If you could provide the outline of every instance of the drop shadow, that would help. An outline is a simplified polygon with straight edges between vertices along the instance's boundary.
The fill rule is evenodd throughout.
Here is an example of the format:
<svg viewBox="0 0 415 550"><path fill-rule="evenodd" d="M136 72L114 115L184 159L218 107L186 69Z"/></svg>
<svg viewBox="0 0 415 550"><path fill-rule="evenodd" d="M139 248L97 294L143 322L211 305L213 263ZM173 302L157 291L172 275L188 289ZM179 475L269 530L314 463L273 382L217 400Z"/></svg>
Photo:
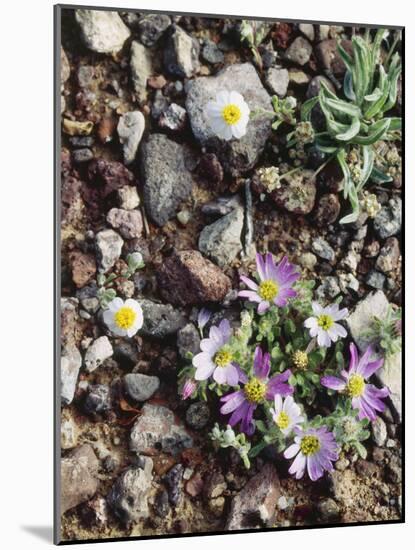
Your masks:
<svg viewBox="0 0 415 550"><path fill-rule="evenodd" d="M25 525L20 527L25 531L31 534L37 538L45 542L53 543L53 530L52 526L31 526Z"/></svg>

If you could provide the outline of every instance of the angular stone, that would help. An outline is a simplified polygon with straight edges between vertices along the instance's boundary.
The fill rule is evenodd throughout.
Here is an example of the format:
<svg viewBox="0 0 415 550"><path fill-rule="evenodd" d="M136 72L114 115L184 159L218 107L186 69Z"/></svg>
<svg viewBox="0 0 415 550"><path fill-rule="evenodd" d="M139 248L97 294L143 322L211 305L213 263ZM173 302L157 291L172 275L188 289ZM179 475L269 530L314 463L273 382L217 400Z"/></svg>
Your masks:
<svg viewBox="0 0 415 550"><path fill-rule="evenodd" d="M88 167L88 176L91 182L99 187L102 197L105 198L118 189L122 188L123 186L133 184L135 180L134 174L123 165L122 163L114 161L110 161L100 158L91 162Z"/></svg>
<svg viewBox="0 0 415 550"><path fill-rule="evenodd" d="M320 257L328 261L333 261L335 258L335 253L332 247L328 244L326 240L321 237L317 237L319 238L314 239L311 246L314 253Z"/></svg>
<svg viewBox="0 0 415 550"><path fill-rule="evenodd" d="M221 267L229 266L230 264L242 250L241 236L243 227L244 217L244 212L242 208L237 208L230 213L216 221L212 224L204 227L200 234L198 244L200 251L211 259Z"/></svg>
<svg viewBox="0 0 415 550"><path fill-rule="evenodd" d="M107 215L107 221L113 228L118 230L121 235L126 239L140 238L143 228L143 223L142 216L139 210L125 210L116 208L112 208Z"/></svg>
<svg viewBox="0 0 415 550"><path fill-rule="evenodd" d="M387 438L387 428L385 423L379 415L371 424L372 432L374 441L378 447L382 447L385 443Z"/></svg>
<svg viewBox="0 0 415 550"><path fill-rule="evenodd" d="M69 256L71 265L72 275L72 279L78 289L86 285L94 276L96 272L96 266L95 257L90 254L86 254L79 251L73 251Z"/></svg>
<svg viewBox="0 0 415 550"><path fill-rule="evenodd" d="M98 465L98 462L92 448L88 445L84 445L76 450L67 457L61 459L61 514L85 501L89 500L96 492L98 488L98 482L95 476Z"/></svg>
<svg viewBox="0 0 415 550"><path fill-rule="evenodd" d="M395 237L391 237L386 240L384 245L380 251L380 253L376 261L376 267L384 273L388 273L392 271L397 268L400 256L400 252L399 241Z"/></svg>
<svg viewBox="0 0 415 550"><path fill-rule="evenodd" d="M126 113L120 117L117 127L117 131L119 136L120 142L123 146L123 155L125 164L131 164L135 159L137 150L141 140L145 127L145 120L143 114L139 111L132 111Z"/></svg>
<svg viewBox="0 0 415 550"><path fill-rule="evenodd" d="M118 201L120 208L127 210L133 210L140 205L140 199L136 187L131 186L127 185L122 187L117 191Z"/></svg>
<svg viewBox="0 0 415 550"><path fill-rule="evenodd" d="M275 468L272 464L268 463L263 467L261 471L248 481L244 488L233 498L231 505L226 527L229 531L271 526L275 515L275 510L278 499L281 495L280 490L280 483Z"/></svg>
<svg viewBox="0 0 415 550"><path fill-rule="evenodd" d="M381 239L393 236L399 233L401 228L402 208L402 202L400 198L392 198L387 205L383 206L375 218L373 224L374 229Z"/></svg>
<svg viewBox="0 0 415 550"><path fill-rule="evenodd" d="M60 70L61 68L61 86L63 86L70 76L70 67L68 59L66 54L64 50L61 45L61 58L60 56L61 65Z"/></svg>
<svg viewBox="0 0 415 550"><path fill-rule="evenodd" d="M162 226L170 219L175 216L182 201L190 196L192 188L192 177L185 164L185 154L183 146L173 141L161 134L152 134L142 148L142 161L141 165L144 188L144 201L147 213L157 225Z"/></svg>
<svg viewBox="0 0 415 550"><path fill-rule="evenodd" d="M73 399L76 387L79 371L82 364L82 358L80 353L76 346L69 344L63 349L61 359L61 398L62 404L67 405L71 403Z"/></svg>
<svg viewBox="0 0 415 550"><path fill-rule="evenodd" d="M163 406L159 405L146 404L141 410L142 414L136 421L130 433L130 449L131 451L150 456L159 454L160 450L166 453L176 455L186 448L190 448L194 442L181 423L176 423L174 415L169 409Z"/></svg>
<svg viewBox="0 0 415 550"><path fill-rule="evenodd" d="M61 425L61 448L65 450L71 449L75 447L77 443L78 436L78 432L77 427L72 418L68 418L66 419L62 418Z"/></svg>
<svg viewBox="0 0 415 550"><path fill-rule="evenodd" d="M135 94L140 102L145 100L147 97L147 81L152 73L151 53L145 46L134 40L131 44L131 53L130 64L131 78Z"/></svg>
<svg viewBox="0 0 415 550"><path fill-rule="evenodd" d="M144 468L129 468L119 476L108 494L107 501L117 517L125 524L131 523L140 519L149 517L149 513L148 499L151 486L153 465L151 460L147 459L144 463Z"/></svg>
<svg viewBox="0 0 415 550"><path fill-rule="evenodd" d="M272 93L277 95L281 98L285 97L287 92L289 81L289 74L287 69L283 68L278 68L272 67L266 71L265 82Z"/></svg>
<svg viewBox="0 0 415 550"><path fill-rule="evenodd" d="M286 51L285 55L286 59L302 66L306 64L309 60L312 52L312 47L310 43L304 37L298 36L292 43Z"/></svg>
<svg viewBox="0 0 415 550"><path fill-rule="evenodd" d="M106 53L113 54L118 53L131 33L116 11L77 9L75 12L75 17L80 27L83 41L88 48L98 53Z"/></svg>
<svg viewBox="0 0 415 550"><path fill-rule="evenodd" d="M198 70L200 65L199 60L199 45L198 41L189 35L179 26L173 25L169 31L164 53L164 64L168 72L174 76L190 78Z"/></svg>
<svg viewBox="0 0 415 550"><path fill-rule="evenodd" d="M97 368L107 359L113 355L113 349L111 344L107 336L101 336L92 342L92 343L88 348L85 354L84 362L86 370L89 372L93 372Z"/></svg>
<svg viewBox="0 0 415 550"><path fill-rule="evenodd" d="M166 260L157 273L157 279L161 293L165 300L176 305L194 305L206 302L219 302L223 300L231 288L231 281L217 266L205 258L198 252L193 250L176 252Z"/></svg>
<svg viewBox="0 0 415 550"><path fill-rule="evenodd" d="M158 377L145 375L140 373L129 373L124 376L123 381L124 389L129 398L135 401L140 402L148 400L158 389L160 385L160 381Z"/></svg>
<svg viewBox="0 0 415 550"><path fill-rule="evenodd" d="M162 36L171 23L171 20L169 16L164 14L149 14L141 16L136 27L139 40L146 46L150 47L156 44L156 43Z"/></svg>
<svg viewBox="0 0 415 550"><path fill-rule="evenodd" d="M178 132L183 131L186 125L187 114L185 109L175 103L171 103L161 114L158 121L160 128L167 130L171 132Z"/></svg>
<svg viewBox="0 0 415 550"><path fill-rule="evenodd" d="M268 110L272 109L269 95L263 86L251 62L244 64L234 64L227 67L214 76L196 78L188 83L186 106L194 136L201 146L216 153L226 170L236 176L253 168L271 133L270 119L267 115L258 115L249 121L246 134L241 139L228 141L221 140L213 132L206 113L206 105L211 100L215 100L217 92L224 90L240 92L247 103L251 111L262 109Z"/></svg>
<svg viewBox="0 0 415 550"><path fill-rule="evenodd" d="M180 355L183 359L187 358L189 352L193 354L193 355L199 352L200 340L200 336L199 332L193 323L188 323L181 329L179 331L177 335L177 345Z"/></svg>
<svg viewBox="0 0 415 550"><path fill-rule="evenodd" d="M111 229L107 229L99 232L96 236L96 244L100 260L100 272L105 273L112 268L118 259L120 258L122 247L124 243L120 235Z"/></svg>
<svg viewBox="0 0 415 550"><path fill-rule="evenodd" d="M105 384L93 384L88 387L88 393L85 400L84 407L86 413L92 415L101 414L111 410L112 405L111 400L111 396L110 387Z"/></svg>
<svg viewBox="0 0 415 550"><path fill-rule="evenodd" d="M314 26L311 24L299 24L299 29L311 42L314 41L315 35Z"/></svg>
<svg viewBox="0 0 415 550"><path fill-rule="evenodd" d="M174 308L169 304L159 304L148 299L139 301L143 310L144 322L143 326L141 330L143 335L158 338L162 338L174 334L186 324L186 318L175 308Z"/></svg>

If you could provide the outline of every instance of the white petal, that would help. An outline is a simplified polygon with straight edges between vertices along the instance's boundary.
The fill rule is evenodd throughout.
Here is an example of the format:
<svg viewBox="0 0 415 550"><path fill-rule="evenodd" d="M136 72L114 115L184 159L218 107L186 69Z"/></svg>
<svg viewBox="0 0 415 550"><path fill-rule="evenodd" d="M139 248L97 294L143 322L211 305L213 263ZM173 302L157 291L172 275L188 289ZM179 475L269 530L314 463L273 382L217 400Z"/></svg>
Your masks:
<svg viewBox="0 0 415 550"><path fill-rule="evenodd" d="M224 90L221 91L216 94L216 102L222 107L230 103L231 103L230 98L230 94L228 91Z"/></svg>
<svg viewBox="0 0 415 550"><path fill-rule="evenodd" d="M114 312L118 311L123 305L124 303L122 299L118 297L114 298L108 305L109 310L110 310Z"/></svg>
<svg viewBox="0 0 415 550"><path fill-rule="evenodd" d="M327 332L321 329L318 332L317 337L318 345L322 347L330 347L331 343L330 337L329 336Z"/></svg>
<svg viewBox="0 0 415 550"><path fill-rule="evenodd" d="M238 123L233 125L232 128L232 130L233 136L237 138L238 139L242 138L246 133L247 126L245 125L247 124L241 124L239 121Z"/></svg>
<svg viewBox="0 0 415 550"><path fill-rule="evenodd" d="M276 394L274 398L275 410L275 411L277 414L281 412L283 406L282 402L282 398L281 395L277 394Z"/></svg>
<svg viewBox="0 0 415 550"><path fill-rule="evenodd" d="M312 308L315 315L317 316L321 315L324 311L324 309L321 305L316 302L313 302L312 304Z"/></svg>

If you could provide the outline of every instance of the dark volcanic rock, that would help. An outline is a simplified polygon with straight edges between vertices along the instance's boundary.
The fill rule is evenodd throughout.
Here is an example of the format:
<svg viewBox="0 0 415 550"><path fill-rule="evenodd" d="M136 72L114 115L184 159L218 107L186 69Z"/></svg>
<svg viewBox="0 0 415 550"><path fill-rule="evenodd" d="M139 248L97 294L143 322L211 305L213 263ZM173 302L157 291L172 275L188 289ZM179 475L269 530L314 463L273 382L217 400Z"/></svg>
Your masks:
<svg viewBox="0 0 415 550"><path fill-rule="evenodd" d="M171 23L171 19L168 15L160 14L147 14L140 18L136 26L139 40L146 46L151 47L159 40Z"/></svg>
<svg viewBox="0 0 415 550"><path fill-rule="evenodd" d="M145 336L151 336L155 338L162 338L174 334L186 324L186 318L175 308L174 308L169 304L160 304L147 299L139 301L143 309L144 321L142 332Z"/></svg>
<svg viewBox="0 0 415 550"><path fill-rule="evenodd" d="M318 60L325 69L332 72L335 76L343 76L346 70L346 67L338 52L336 39L327 39L319 43L315 48L315 53ZM342 40L341 45L348 53L352 55L352 45L350 40Z"/></svg>
<svg viewBox="0 0 415 550"><path fill-rule="evenodd" d="M134 174L123 165L122 163L114 161L108 161L102 158L91 161L88 167L88 176L91 182L95 183L99 188L101 196L104 198L114 191L126 185L133 184L135 180Z"/></svg>
<svg viewBox="0 0 415 550"><path fill-rule="evenodd" d="M189 35L179 26L173 25L169 31L165 49L164 50L164 63L167 70L171 75L182 77L191 77L199 67L199 51L200 47L198 41Z"/></svg>
<svg viewBox="0 0 415 550"><path fill-rule="evenodd" d="M222 301L231 288L231 281L217 266L202 256L199 252L192 250L176 252L166 260L157 273L157 278L161 294L169 302L176 305L194 305L206 302L218 302Z"/></svg>
<svg viewBox="0 0 415 550"><path fill-rule="evenodd" d="M270 117L266 115L258 115L249 121L246 135L238 140L234 139L228 142L221 140L214 135L205 111L207 103L216 98L216 93L222 90L235 91L241 93L252 112L259 109L271 110L270 97L261 82L256 71L251 63L230 65L214 76L197 78L189 82L186 103L186 107L194 135L201 145L216 153L225 168L234 175L245 172L254 166L271 133Z"/></svg>
<svg viewBox="0 0 415 550"><path fill-rule="evenodd" d="M147 213L157 225L162 226L177 213L180 203L190 195L192 187L192 180L191 175L185 165L184 148L162 134L152 134L142 148L142 170L144 190L144 201Z"/></svg>

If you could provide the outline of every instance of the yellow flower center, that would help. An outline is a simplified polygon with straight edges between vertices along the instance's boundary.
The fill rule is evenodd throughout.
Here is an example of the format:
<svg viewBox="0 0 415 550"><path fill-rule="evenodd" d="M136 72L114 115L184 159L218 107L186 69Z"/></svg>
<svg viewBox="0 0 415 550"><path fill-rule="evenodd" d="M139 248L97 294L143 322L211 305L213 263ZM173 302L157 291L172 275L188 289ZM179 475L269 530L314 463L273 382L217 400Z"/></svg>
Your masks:
<svg viewBox="0 0 415 550"><path fill-rule="evenodd" d="M327 331L328 330L333 326L334 322L333 318L330 316L326 314L321 314L318 318L318 324L322 329Z"/></svg>
<svg viewBox="0 0 415 550"><path fill-rule="evenodd" d="M244 392L247 400L252 403L260 403L264 399L266 392L266 384L260 380L256 378L252 378L244 387Z"/></svg>
<svg viewBox="0 0 415 550"><path fill-rule="evenodd" d="M135 321L136 317L136 313L131 307L123 306L115 313L114 318L115 323L119 328L127 330L132 327Z"/></svg>
<svg viewBox="0 0 415 550"><path fill-rule="evenodd" d="M222 348L215 354L214 361L215 364L220 367L224 367L226 366L232 361L233 357L231 353L231 352L226 349Z"/></svg>
<svg viewBox="0 0 415 550"><path fill-rule="evenodd" d="M281 411L278 416L275 422L280 429L285 429L289 426L290 420L288 415L283 411Z"/></svg>
<svg viewBox="0 0 415 550"><path fill-rule="evenodd" d="M320 448L320 441L318 437L314 435L307 435L303 437L301 441L300 446L301 451L304 456L309 456L314 454L317 453Z"/></svg>
<svg viewBox="0 0 415 550"><path fill-rule="evenodd" d="M295 351L292 357L292 362L294 366L295 367L300 370L304 370L307 368L308 364L308 354L300 350L296 350L298 351Z"/></svg>
<svg viewBox="0 0 415 550"><path fill-rule="evenodd" d="M277 295L279 290L278 285L275 281L268 279L260 283L258 293L260 297L264 300L270 301L274 299Z"/></svg>
<svg viewBox="0 0 415 550"><path fill-rule="evenodd" d="M224 107L222 111L222 115L223 119L227 125L233 125L237 123L240 119L242 115L240 108L237 105L233 104L229 104Z"/></svg>
<svg viewBox="0 0 415 550"><path fill-rule="evenodd" d="M365 387L365 383L364 379L361 375L357 374L351 375L347 384L346 391L350 397L358 397L362 395L364 391Z"/></svg>

